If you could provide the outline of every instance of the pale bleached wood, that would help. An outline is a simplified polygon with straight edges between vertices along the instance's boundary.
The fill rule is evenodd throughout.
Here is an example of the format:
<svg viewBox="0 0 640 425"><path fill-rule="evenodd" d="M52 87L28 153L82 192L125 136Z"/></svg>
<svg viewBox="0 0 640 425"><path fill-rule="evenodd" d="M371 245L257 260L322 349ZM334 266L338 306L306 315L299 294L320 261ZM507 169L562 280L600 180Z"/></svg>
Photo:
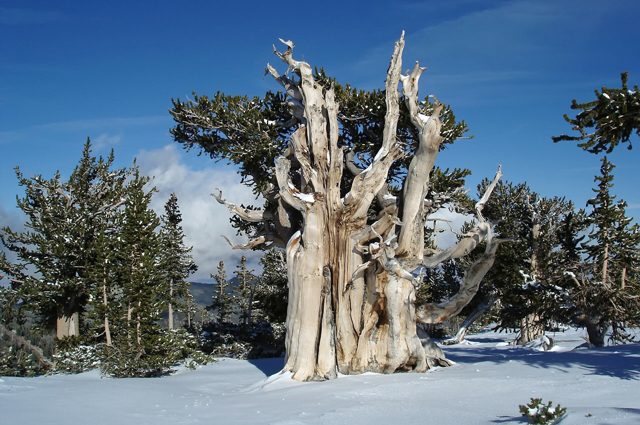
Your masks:
<svg viewBox="0 0 640 425"><path fill-rule="evenodd" d="M228 201L223 198L222 190L216 188L212 195L218 203L223 205L229 209L229 211L240 218L245 221L254 223L261 222L271 217L267 214L260 210L253 210L246 208L244 208L238 205Z"/></svg>
<svg viewBox="0 0 640 425"><path fill-rule="evenodd" d="M385 82L386 112L381 146L366 169L357 166L352 152L345 153L339 144L341 114L332 86L316 81L310 65L293 57L294 42L281 40L287 49L274 52L288 67L282 76L269 64L266 72L285 88L295 120L288 124L297 126L290 137L288 148L274 163L277 186L269 189L265 198L277 205L275 217L238 207L219 196L218 201L224 204L238 217L250 222L268 221L281 239L288 240L285 249L289 295L285 341L286 353L285 368L296 380L332 379L339 373L425 371L430 367L451 365L433 341L418 337L416 323L421 320L433 322L456 314L466 305L493 261L500 240L492 237L493 228L480 214L477 227L451 249L424 255L424 229L427 216L445 200L427 201L429 178L442 142L440 115L443 107L437 102L431 115L427 117L418 101L418 83L423 70L417 63L407 76L401 75L404 32L394 46ZM488 247L467 273L460 292L446 303L416 307L415 291L423 276L416 271L423 261L430 267L450 259L462 258L484 241ZM418 133L418 148L413 156L401 195L392 197L387 188L388 173L394 162L402 156L404 148L397 139L397 128L400 111L400 81L411 121ZM266 232L253 235L252 241L235 248L255 248L270 242L275 237ZM351 173L353 180L342 197L344 171ZM369 217L370 208L375 199L380 207L377 219ZM480 213L483 205L484 196L477 209ZM293 228L301 220L301 228Z"/></svg>

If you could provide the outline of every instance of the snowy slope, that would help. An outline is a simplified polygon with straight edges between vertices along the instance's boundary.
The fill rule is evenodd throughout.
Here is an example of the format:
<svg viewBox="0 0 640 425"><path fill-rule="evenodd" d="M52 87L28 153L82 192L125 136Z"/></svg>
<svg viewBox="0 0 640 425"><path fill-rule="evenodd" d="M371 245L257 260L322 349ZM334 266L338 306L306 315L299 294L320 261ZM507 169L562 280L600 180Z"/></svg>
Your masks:
<svg viewBox="0 0 640 425"><path fill-rule="evenodd" d="M330 424L367 425L386 422L394 425L526 423L518 412L518 406L537 396L568 407L568 415L562 424L640 424L640 345L636 344L598 349L572 349L584 342L580 330L556 335L559 345L554 352L542 352L506 346L504 341L513 336L488 332L470 337L468 343L445 348L448 356L457 362L456 366L423 374L365 375L345 377L329 382L297 383L278 375L267 378L281 367L282 359L247 361L224 359L196 370L180 370L172 376L146 379L102 379L97 372L68 376L59 375L34 378L0 378L0 424L47 424L56 425L83 424L154 425L173 424L268 424L279 425Z"/></svg>

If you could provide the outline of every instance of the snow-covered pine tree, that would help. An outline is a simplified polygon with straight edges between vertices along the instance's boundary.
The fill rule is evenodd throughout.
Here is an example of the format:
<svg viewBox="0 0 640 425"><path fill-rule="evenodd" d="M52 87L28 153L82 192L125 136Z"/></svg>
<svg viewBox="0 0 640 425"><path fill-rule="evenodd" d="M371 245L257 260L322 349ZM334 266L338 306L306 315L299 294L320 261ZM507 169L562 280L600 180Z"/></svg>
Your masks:
<svg viewBox="0 0 640 425"><path fill-rule="evenodd" d="M16 168L19 185L25 189L24 197L18 199L18 206L26 216L26 231L18 232L6 227L0 233L0 238L5 247L17 255L17 263L0 267L12 280L29 306L46 325L56 322L57 338L80 335L81 314L85 311L90 295L94 292L88 275L95 262L94 242L98 231L110 212L118 208L123 199L114 195L122 185L126 174L125 170L111 170L114 161L113 152L107 159L92 157L90 140L86 140L80 161L66 182L58 171L50 180L38 175L28 179ZM28 269L36 272L31 274Z"/></svg>
<svg viewBox="0 0 640 425"><path fill-rule="evenodd" d="M638 275L640 272L640 225L637 223L633 223L633 218L626 215L625 211L628 206L625 201L621 201L618 205L618 209L622 212L621 216L615 226L611 261L617 265L619 270L619 275L614 277L613 286L619 285L620 289L626 289L629 282L638 282Z"/></svg>
<svg viewBox="0 0 640 425"><path fill-rule="evenodd" d="M242 255L234 273L236 280L236 303L238 310L240 324L246 325L250 325L252 322L253 302L255 289L255 276L252 274L253 270L248 269L246 256Z"/></svg>
<svg viewBox="0 0 640 425"><path fill-rule="evenodd" d="M118 252L121 245L120 233L122 228L124 205L127 195L126 179L131 175L132 170L125 168L111 171L111 165L114 159L113 150L105 163L101 157L98 161L99 188L93 191L93 196L103 207L98 208L94 213L94 234L91 249L93 253L93 264L87 267L86 277L93 291L88 311L89 321L92 321L93 341L104 342L107 347L112 347L112 337L114 330L123 326L120 313L122 288L121 284L122 268L119 262L120 257Z"/></svg>
<svg viewBox="0 0 640 425"><path fill-rule="evenodd" d="M640 237L639 225L631 225L632 221L626 214L624 201L616 202L611 190L613 186L613 172L614 166L607 157L603 157L599 176L594 177L598 187L593 189L595 196L586 203L590 210L584 221L589 231L587 240L577 249L578 255L574 257L578 265L566 271L565 276L573 283L571 298L573 302L572 316L574 321L586 327L590 342L597 346L604 346L607 329L612 328L612 340L625 340L629 337L625 331L626 326L639 323L640 317L639 285L637 277ZM566 241L579 240L576 234L570 237L564 237ZM578 231L584 226L574 226L574 231ZM584 253L587 258L580 257L580 252ZM629 270L634 270L630 275Z"/></svg>
<svg viewBox="0 0 640 425"><path fill-rule="evenodd" d="M186 312L189 317L188 309L190 296L189 283L186 279L198 269L191 255L192 247L187 247L184 242L185 235L181 226L182 218L176 194L172 193L164 206L165 213L161 218L160 241L160 267L163 280L163 286L164 296L168 301L167 307L168 311L168 329L173 330L175 326L174 321L174 314L175 310Z"/></svg>
<svg viewBox="0 0 640 425"><path fill-rule="evenodd" d="M506 237L512 238L512 242L503 247L496 257L495 265L487 274L484 285L478 297L494 294L500 301L497 313L500 326L504 328L518 328L520 332L516 343L520 345L526 344L544 335L545 329L558 315L559 280L556 275L556 266L560 242L558 236L558 231L565 216L573 211L573 205L562 198L548 198L540 196L524 183L518 184L507 182L500 182L496 187L493 195L486 207L486 214L492 221L499 222L502 234ZM481 193L489 182L485 180L477 189Z"/></svg>
<svg viewBox="0 0 640 425"><path fill-rule="evenodd" d="M215 288L211 304L206 308L213 313L218 323L224 323L228 322L233 311L234 298L234 294L230 292L226 274L224 262L220 261L217 267L216 275L212 274L210 275L215 281Z"/></svg>
<svg viewBox="0 0 640 425"><path fill-rule="evenodd" d="M630 138L634 132L640 136L640 90L636 84L631 91L628 86L628 73L624 72L621 76L621 88L602 87L600 91L595 90L596 100L579 104L576 100L572 100L571 109L580 111L573 119L565 114L564 118L579 134L575 136L565 134L553 137L553 142L566 141L577 141L580 148L592 153L606 152L610 154L619 143L628 143L627 149L631 149L632 145Z"/></svg>

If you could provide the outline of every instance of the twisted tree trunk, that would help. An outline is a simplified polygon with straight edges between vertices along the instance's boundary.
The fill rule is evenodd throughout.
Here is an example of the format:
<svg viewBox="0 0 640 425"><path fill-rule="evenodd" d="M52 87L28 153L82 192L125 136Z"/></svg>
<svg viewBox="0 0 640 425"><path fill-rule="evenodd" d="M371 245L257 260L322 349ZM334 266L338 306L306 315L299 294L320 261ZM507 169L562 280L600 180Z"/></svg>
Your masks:
<svg viewBox="0 0 640 425"><path fill-rule="evenodd" d="M425 371L430 365L449 364L436 346L417 337L416 322L438 323L460 312L476 293L482 278L492 265L500 240L493 237L493 226L482 218L482 208L501 175L500 171L476 207L478 218L477 226L453 248L424 256L425 223L429 210L425 205L430 175L442 143L440 115L442 107L439 103L428 117L418 101L418 82L423 69L417 63L408 75L401 75L404 34L395 45L386 79L386 112L381 147L368 166L362 170L345 159L345 154L338 144L340 127L334 90L314 80L311 65L293 58L293 43L285 40L286 52L275 52L298 77L295 81L287 75L280 75L271 65L266 69L286 90L300 124L289 140L289 149L276 160L277 196L274 200L282 209L293 208L302 216L302 227L289 237L286 252L289 293L286 327L286 369L298 380L318 380L335 378L338 372L348 374L370 371L387 373L403 370ZM466 255L481 243L485 243L485 249L466 274L459 293L446 302L415 307L415 287L421 283L421 270ZM401 143L397 139L397 126L400 113L399 82L403 85L403 98L418 136L418 147L409 166L401 195L396 198L386 193L388 173L393 163L403 155ZM215 197L241 219L254 223L275 218L261 211L244 209L223 199L221 193ZM345 168L355 169L352 182L345 195L340 191ZM237 248L253 248L266 242L274 235L264 234ZM276 228L291 229L291 224L286 213L277 218ZM374 200L379 203L380 213L374 221L367 215Z"/></svg>
<svg viewBox="0 0 640 425"><path fill-rule="evenodd" d="M490 310L496 301L496 297L493 295L489 295L482 298L482 299L470 313L465 318L459 328L458 331L454 337L444 341L444 345L451 345L460 343L465 340L467 334L472 325L476 322Z"/></svg>
<svg viewBox="0 0 640 425"><path fill-rule="evenodd" d="M531 278L533 282L536 282L540 275L537 251L539 247L539 241L541 230L541 219L538 205L532 205L527 197L527 206L531 215L532 225L531 232L532 242L530 262L531 266ZM531 313L520 319L520 326L519 335L516 341L516 345L525 345L541 337L545 334L544 322L538 313ZM525 302L530 303L527 299Z"/></svg>

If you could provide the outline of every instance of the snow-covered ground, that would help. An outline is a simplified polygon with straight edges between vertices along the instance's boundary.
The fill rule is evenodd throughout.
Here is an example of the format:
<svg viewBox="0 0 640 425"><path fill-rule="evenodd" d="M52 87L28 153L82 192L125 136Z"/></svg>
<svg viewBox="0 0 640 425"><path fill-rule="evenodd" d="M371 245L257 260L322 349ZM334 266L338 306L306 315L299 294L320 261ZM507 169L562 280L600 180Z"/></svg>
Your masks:
<svg viewBox="0 0 640 425"><path fill-rule="evenodd" d="M247 424L299 425L306 424L357 425L387 423L394 425L431 424L492 424L527 423L518 413L518 406L537 396L568 408L568 414L562 424L640 424L640 344L634 344L597 349L575 348L584 342L581 329L555 334L557 345L551 353L511 347L504 343L514 335L486 332L468 337L468 342L445 348L447 355L458 363L453 367L434 370L425 374L365 375L344 377L328 382L298 383L274 374L282 365L282 359L247 361L224 359L196 370L181 369L172 376L144 379L103 379L96 371L75 375L59 375L34 378L0 378L0 424L42 425L105 424L116 425Z"/></svg>

